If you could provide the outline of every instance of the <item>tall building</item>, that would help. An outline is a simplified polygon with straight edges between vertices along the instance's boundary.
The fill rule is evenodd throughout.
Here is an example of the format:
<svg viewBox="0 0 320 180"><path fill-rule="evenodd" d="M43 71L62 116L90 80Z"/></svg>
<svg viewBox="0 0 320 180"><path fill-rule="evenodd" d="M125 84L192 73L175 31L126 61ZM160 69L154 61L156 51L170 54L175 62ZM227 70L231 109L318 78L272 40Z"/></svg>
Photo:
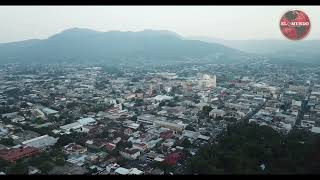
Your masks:
<svg viewBox="0 0 320 180"><path fill-rule="evenodd" d="M199 79L199 84L201 88L210 89L212 89L216 87L216 75L210 76L212 75L204 74L200 80Z"/></svg>

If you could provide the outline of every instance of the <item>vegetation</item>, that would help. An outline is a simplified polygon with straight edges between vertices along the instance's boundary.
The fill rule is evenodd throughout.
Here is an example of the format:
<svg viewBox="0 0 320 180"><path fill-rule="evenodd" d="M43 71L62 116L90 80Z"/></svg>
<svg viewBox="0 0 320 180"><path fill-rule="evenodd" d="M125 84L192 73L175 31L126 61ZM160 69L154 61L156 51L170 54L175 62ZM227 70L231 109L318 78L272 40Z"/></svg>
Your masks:
<svg viewBox="0 0 320 180"><path fill-rule="evenodd" d="M231 174L299 174L318 173L320 165L320 157L318 152L320 147L320 138L306 131L300 130L293 130L287 135L283 135L279 134L271 128L266 126L260 127L256 125L237 124L229 127L227 132L221 135L219 142L216 144L208 145L200 149L197 155L192 158L187 164L188 173L197 174L218 174L222 173ZM264 171L261 167L261 164L265 166Z"/></svg>
<svg viewBox="0 0 320 180"><path fill-rule="evenodd" d="M198 113L200 114L198 114L200 119L209 118L209 114L210 112L213 108L210 106L203 106L202 110Z"/></svg>
<svg viewBox="0 0 320 180"><path fill-rule="evenodd" d="M190 125L187 125L185 129L188 130L193 131L197 131L193 128L195 127L191 127L193 126L189 124Z"/></svg>
<svg viewBox="0 0 320 180"><path fill-rule="evenodd" d="M163 161L161 162L160 162L155 161L151 163L151 166L155 168L157 168L163 171L165 175L166 174L170 174L169 173L174 171L174 166L168 164Z"/></svg>
<svg viewBox="0 0 320 180"><path fill-rule="evenodd" d="M14 146L15 145L13 139L11 138L2 138L4 139L0 139L0 144L7 146Z"/></svg>
<svg viewBox="0 0 320 180"><path fill-rule="evenodd" d="M10 164L12 165L8 167L8 169L7 174L20 175L24 174L28 174L28 167L26 163L20 160L21 161L18 161L14 164Z"/></svg>

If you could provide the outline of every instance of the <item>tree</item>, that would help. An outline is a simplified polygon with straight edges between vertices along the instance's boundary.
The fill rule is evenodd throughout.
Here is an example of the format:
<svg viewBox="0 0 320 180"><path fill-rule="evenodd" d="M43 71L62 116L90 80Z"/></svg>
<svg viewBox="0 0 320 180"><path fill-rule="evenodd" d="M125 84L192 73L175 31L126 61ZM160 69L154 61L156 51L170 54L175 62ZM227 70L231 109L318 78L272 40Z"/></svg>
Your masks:
<svg viewBox="0 0 320 180"><path fill-rule="evenodd" d="M143 93L143 90L142 89L139 89L135 90L135 93Z"/></svg>
<svg viewBox="0 0 320 180"><path fill-rule="evenodd" d="M47 161L43 161L42 163L37 166L41 171L42 173L47 174L54 166L51 162Z"/></svg>
<svg viewBox="0 0 320 180"><path fill-rule="evenodd" d="M155 161L151 163L151 166L155 168L159 168L160 170L164 171L165 174L168 174L174 170L174 167L173 166L168 164L164 161L160 162Z"/></svg>
<svg viewBox="0 0 320 180"><path fill-rule="evenodd" d="M187 162L188 172L192 173L205 174L227 173L228 174L252 174L279 173L283 174L292 173L317 173L316 167L320 166L319 159L318 150L320 147L320 137L312 134L306 131L297 130L293 130L287 135L280 134L271 128L266 126L261 126L243 123L240 123L229 126L227 131L220 136L218 144L211 144L200 148L196 156ZM260 166L263 163L267 168L263 171Z"/></svg>
<svg viewBox="0 0 320 180"><path fill-rule="evenodd" d="M189 124L190 125L187 125L185 129L188 130L193 131L197 131L193 128L195 127L193 127Z"/></svg>
<svg viewBox="0 0 320 180"><path fill-rule="evenodd" d="M28 174L28 166L24 163L21 161L17 161L17 162L8 168L8 174L19 175L24 174Z"/></svg>
<svg viewBox="0 0 320 180"><path fill-rule="evenodd" d="M143 99L135 99L135 103L134 106L142 106L144 102Z"/></svg>
<svg viewBox="0 0 320 180"><path fill-rule="evenodd" d="M11 138L4 138L0 140L0 144L2 144L6 146L14 146L15 144L14 145L14 140Z"/></svg>
<svg viewBox="0 0 320 180"><path fill-rule="evenodd" d="M161 107L165 106L166 102L165 104L165 101L161 101L159 104L159 107Z"/></svg>
<svg viewBox="0 0 320 180"><path fill-rule="evenodd" d="M135 115L130 118L132 121L137 121L137 115Z"/></svg>
<svg viewBox="0 0 320 180"><path fill-rule="evenodd" d="M121 150L122 149L128 148L132 148L132 143L129 141L122 141L122 140L118 143L117 144L117 148Z"/></svg>
<svg viewBox="0 0 320 180"><path fill-rule="evenodd" d="M192 144L189 139L185 138L181 144L184 148L189 148L193 145Z"/></svg>
<svg viewBox="0 0 320 180"><path fill-rule="evenodd" d="M209 117L209 114L210 112L213 108L210 106L203 106L202 111L203 114L207 117Z"/></svg>

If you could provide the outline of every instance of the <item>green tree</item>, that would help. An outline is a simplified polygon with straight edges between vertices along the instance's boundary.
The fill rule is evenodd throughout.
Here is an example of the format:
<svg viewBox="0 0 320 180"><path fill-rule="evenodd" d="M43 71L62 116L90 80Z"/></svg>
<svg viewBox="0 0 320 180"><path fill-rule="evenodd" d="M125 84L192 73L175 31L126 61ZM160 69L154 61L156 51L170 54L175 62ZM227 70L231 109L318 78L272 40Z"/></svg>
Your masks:
<svg viewBox="0 0 320 180"><path fill-rule="evenodd" d="M186 137L181 144L181 146L185 147L183 148L188 148L192 147L192 143L190 141L190 139L189 141Z"/></svg>
<svg viewBox="0 0 320 180"><path fill-rule="evenodd" d="M14 140L11 138L4 138L0 140L0 144L2 144L6 146L14 146L15 144L14 145Z"/></svg>
<svg viewBox="0 0 320 180"><path fill-rule="evenodd" d="M230 125L227 131L220 136L218 144L211 144L200 148L196 156L187 162L188 172L192 173L205 174L227 173L228 174L263 174L270 173L275 174L279 173L283 174L310 173L316 173L320 163L319 162L318 150L320 147L320 140L319 136L313 135L306 131L297 130L293 130L287 135L280 134L271 128L266 126L261 126L243 123ZM262 170L260 165L265 163L266 169Z"/></svg>
<svg viewBox="0 0 320 180"><path fill-rule="evenodd" d="M22 161L17 161L17 162L8 168L8 174L16 175L17 174L19 175L24 174L28 174L28 166Z"/></svg>

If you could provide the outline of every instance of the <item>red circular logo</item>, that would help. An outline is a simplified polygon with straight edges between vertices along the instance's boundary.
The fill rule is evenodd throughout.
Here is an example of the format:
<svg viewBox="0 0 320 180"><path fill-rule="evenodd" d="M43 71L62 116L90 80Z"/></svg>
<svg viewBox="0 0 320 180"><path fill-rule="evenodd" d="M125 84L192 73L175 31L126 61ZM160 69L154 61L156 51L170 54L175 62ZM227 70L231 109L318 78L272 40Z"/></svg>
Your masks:
<svg viewBox="0 0 320 180"><path fill-rule="evenodd" d="M308 34L310 30L311 25L309 17L302 11L300 10L290 10L283 15L280 21L280 29L283 35L289 39L292 40L300 40L306 37Z"/></svg>

